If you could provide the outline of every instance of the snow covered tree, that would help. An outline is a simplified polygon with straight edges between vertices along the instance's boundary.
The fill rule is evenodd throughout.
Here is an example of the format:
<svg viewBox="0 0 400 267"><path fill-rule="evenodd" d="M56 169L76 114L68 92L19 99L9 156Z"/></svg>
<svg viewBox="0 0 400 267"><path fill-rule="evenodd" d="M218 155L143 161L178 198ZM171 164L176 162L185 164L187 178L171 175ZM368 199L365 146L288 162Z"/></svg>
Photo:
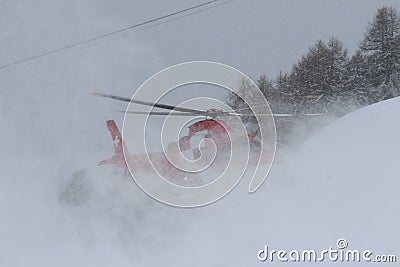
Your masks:
<svg viewBox="0 0 400 267"><path fill-rule="evenodd" d="M320 110L327 105L336 102L340 97L345 89L345 67L348 61L347 52L340 41L333 37L329 41L327 45L319 39L316 44L310 48L308 53L302 57L300 61L293 67L289 79L290 94L295 95L297 100L297 104L303 108Z"/></svg>
<svg viewBox="0 0 400 267"><path fill-rule="evenodd" d="M327 52L327 48L325 44L320 40L313 46L314 47L309 48L309 52L300 59L293 67L289 77L290 89L290 94L296 97L296 104L299 106L306 106L310 104L310 99L315 96L322 95L325 89L323 84L325 69L325 65L324 58L326 58Z"/></svg>
<svg viewBox="0 0 400 267"><path fill-rule="evenodd" d="M230 92L227 97L226 99L229 106L233 109L238 110L236 109L241 109L248 108L248 107L243 99L241 98L236 94L232 92ZM246 93L251 85L248 83L247 79L241 79L243 80L239 81L238 90L237 92Z"/></svg>
<svg viewBox="0 0 400 267"><path fill-rule="evenodd" d="M256 81L257 85L269 103L270 107L274 112L278 112L278 108L280 100L279 92L276 89L273 84L273 80L269 79L265 74L260 76L258 80Z"/></svg>
<svg viewBox="0 0 400 267"><path fill-rule="evenodd" d="M345 77L346 75L345 82L345 86L348 93L349 91L349 96L354 100L354 104L358 106L363 106L369 104L368 87L369 85L367 79L367 74L368 70L367 67L366 58L360 50L357 50L355 54L351 58L346 66Z"/></svg>
<svg viewBox="0 0 400 267"><path fill-rule="evenodd" d="M259 79L256 82L256 84L268 101L274 102L276 98L275 97L275 90L273 86L273 80L268 79L266 75L261 75ZM242 110L250 107L237 95L233 93L230 93L227 98L227 101L233 109L238 109ZM257 103L257 99L251 96L253 85L246 79L239 81L238 92L245 94L253 99L253 103Z"/></svg>
<svg viewBox="0 0 400 267"><path fill-rule="evenodd" d="M368 69L367 77L370 85L376 88L383 85L388 85L391 83L391 79L400 71L400 20L399 15L395 8L391 7L383 7L378 10L372 24L371 22L360 45L360 49L366 57Z"/></svg>
<svg viewBox="0 0 400 267"><path fill-rule="evenodd" d="M325 80L324 81L326 85L325 91L324 93L328 101L332 103L337 101L346 100L342 98L347 98L346 90L344 85L345 83L345 68L348 62L347 49L343 48L343 44L337 38L331 37L327 45L328 53L328 57L325 63L327 65L326 72Z"/></svg>
<svg viewBox="0 0 400 267"><path fill-rule="evenodd" d="M295 90L292 90L290 81L289 80L289 74L280 72L278 76L275 81L276 85L276 95L278 95L279 99L276 105L277 105L276 109L278 112L285 113L289 113L294 112L297 110Z"/></svg>

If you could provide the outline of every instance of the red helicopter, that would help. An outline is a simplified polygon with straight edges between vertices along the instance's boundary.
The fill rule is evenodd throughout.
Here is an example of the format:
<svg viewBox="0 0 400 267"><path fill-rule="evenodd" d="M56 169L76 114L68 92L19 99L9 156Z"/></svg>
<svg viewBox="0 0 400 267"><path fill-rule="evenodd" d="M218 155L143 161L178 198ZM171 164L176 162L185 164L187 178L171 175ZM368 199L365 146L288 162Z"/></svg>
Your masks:
<svg viewBox="0 0 400 267"><path fill-rule="evenodd" d="M201 152L198 146L193 145L193 140L208 138L214 142L217 150L216 157L211 167L217 170L222 170L229 159L226 152L230 152L232 143L237 139L247 139L250 149L250 154L249 163L257 164L261 148L261 142L258 129L251 133L245 136L235 134L235 130L227 125L222 118L231 116L248 117L257 116L251 113L236 113L215 109L202 110L182 107L159 103L154 103L101 93L91 93L94 95L137 104L168 110L168 112L156 112L126 111L127 114L169 116L200 116L205 118L188 126L189 133L167 147L172 148L178 148L176 155L181 152L195 160L199 158L203 149L207 150L210 146L210 142L205 142ZM162 171L164 175L175 182L181 180L193 182L196 178L196 174L189 174L178 170L173 166L162 152L132 155L128 153L120 132L114 120L108 120L106 123L114 144L114 155L110 158L99 162L97 167L106 164L110 164L117 167L121 167L127 170L128 166L135 166L135 171L140 172L148 172L152 171L154 167ZM256 114L263 116L285 117L302 116L316 116L325 115L325 113L316 113L312 114ZM273 150L265 148L269 154L273 157ZM149 157L156 166L150 164Z"/></svg>

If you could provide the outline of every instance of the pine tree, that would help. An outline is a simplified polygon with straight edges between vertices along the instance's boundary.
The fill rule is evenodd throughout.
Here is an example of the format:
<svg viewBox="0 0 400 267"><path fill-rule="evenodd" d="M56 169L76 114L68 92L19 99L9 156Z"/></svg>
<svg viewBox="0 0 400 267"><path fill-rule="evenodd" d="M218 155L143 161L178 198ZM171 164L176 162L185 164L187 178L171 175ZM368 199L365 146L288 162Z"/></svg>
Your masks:
<svg viewBox="0 0 400 267"><path fill-rule="evenodd" d="M394 74L399 72L400 68L400 22L399 15L394 7L384 7L379 9L373 21L369 26L363 40L360 45L360 49L366 57L368 67L369 65L367 76L370 86L377 87L384 85L389 85Z"/></svg>
<svg viewBox="0 0 400 267"><path fill-rule="evenodd" d="M269 103L270 107L274 112L278 112L278 108L280 99L276 89L274 87L273 82L272 80L267 78L267 77L264 73L262 76L261 74L259 78L256 82L258 87L261 91Z"/></svg>
<svg viewBox="0 0 400 267"><path fill-rule="evenodd" d="M325 62L327 55L327 46L320 40L312 47L310 47L308 53L301 58L293 67L289 77L290 91L289 95L295 96L296 100L295 106L302 108L315 104L313 100L324 94L325 89L324 78L326 70L326 66Z"/></svg>
<svg viewBox="0 0 400 267"><path fill-rule="evenodd" d="M367 105L370 101L368 95L368 91L369 91L368 87L367 74L368 70L367 67L366 58L359 49L351 58L346 66L345 77L345 83L344 85L352 100L354 100L354 105L358 106L362 106Z"/></svg>
<svg viewBox="0 0 400 267"><path fill-rule="evenodd" d="M289 75L288 73L284 73L284 75L281 71L276 79L276 94L279 99L276 108L277 112L284 113L291 113L296 111L296 95L294 94L289 81Z"/></svg>
<svg viewBox="0 0 400 267"><path fill-rule="evenodd" d="M329 41L327 46L328 52L328 57L326 61L326 67L327 65L325 80L326 85L325 92L326 97L330 103L336 102L347 101L347 93L345 87L345 69L348 61L347 50L343 48L343 44L337 38L331 37Z"/></svg>
<svg viewBox="0 0 400 267"><path fill-rule="evenodd" d="M327 45L319 39L314 46L310 48L307 54L303 56L299 62L293 67L288 80L289 84L289 94L296 96L296 104L303 109L309 109L320 110L327 105L340 101L341 96L346 97L345 86L345 69L348 59L347 54L347 50L343 48L343 44L333 36L329 41Z"/></svg>

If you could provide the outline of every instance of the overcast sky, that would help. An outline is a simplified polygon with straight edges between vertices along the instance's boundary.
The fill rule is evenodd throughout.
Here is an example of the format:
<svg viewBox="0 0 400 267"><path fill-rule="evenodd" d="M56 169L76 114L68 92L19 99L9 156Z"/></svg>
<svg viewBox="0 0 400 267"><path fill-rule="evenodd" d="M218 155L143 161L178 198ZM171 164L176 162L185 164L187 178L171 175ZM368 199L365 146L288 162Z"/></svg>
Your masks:
<svg viewBox="0 0 400 267"><path fill-rule="evenodd" d="M135 33L93 43L87 48L73 49L81 55L90 53L96 58L96 51L106 52L117 57L129 57L128 53L136 53L141 60L129 62L135 68L144 70L143 77L175 63L193 60L210 60L229 64L255 77L262 73L274 76L281 70L286 71L306 52L307 48L320 38L326 40L332 35L338 37L352 54L362 38L368 23L373 17L378 7L390 5L400 9L400 1L394 0L389 1L363 0L317 1L313 0L299 1L286 1L237 0L230 3L159 26ZM80 1L76 0L66 1L22 1L1 0L0 36L2 44L0 50L1 65L16 60L128 26L203 2L198 0L150 1L134 1L128 0L116 1L92 0ZM70 56L70 51L55 58L61 64ZM34 66L46 63L50 59L44 59L28 64ZM8 70L18 75L21 65ZM115 43L124 43L125 50L117 45L110 46L110 42ZM130 45L137 49L133 52L125 47Z"/></svg>

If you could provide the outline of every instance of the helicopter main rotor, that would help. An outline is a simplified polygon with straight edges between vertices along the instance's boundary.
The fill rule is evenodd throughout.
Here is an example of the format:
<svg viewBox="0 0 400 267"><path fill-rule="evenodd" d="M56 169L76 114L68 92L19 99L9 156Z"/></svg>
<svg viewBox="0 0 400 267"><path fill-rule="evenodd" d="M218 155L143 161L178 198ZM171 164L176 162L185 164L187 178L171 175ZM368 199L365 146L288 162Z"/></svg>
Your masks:
<svg viewBox="0 0 400 267"><path fill-rule="evenodd" d="M170 116L201 116L207 119L216 119L220 117L227 117L231 116L248 117L264 116L273 117L282 117L305 116L317 116L326 115L326 113L314 113L304 114L300 113L290 114L265 114L243 113L239 113L221 110L212 108L205 110L195 109L159 103L154 103L146 101L131 99L124 97L101 93L90 93L93 95L113 99L120 101L128 102L146 106L154 107L167 110L172 110L169 112L162 112L152 111L148 112L140 111L120 111L127 114L140 115L147 115ZM249 108L246 109L250 110Z"/></svg>

